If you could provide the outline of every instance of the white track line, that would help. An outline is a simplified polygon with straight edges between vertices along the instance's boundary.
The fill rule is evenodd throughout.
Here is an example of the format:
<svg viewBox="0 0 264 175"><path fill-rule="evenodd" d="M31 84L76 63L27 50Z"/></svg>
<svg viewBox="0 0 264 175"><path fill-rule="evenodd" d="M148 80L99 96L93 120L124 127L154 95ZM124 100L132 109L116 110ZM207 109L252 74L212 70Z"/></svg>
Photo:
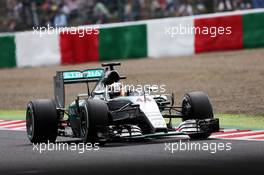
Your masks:
<svg viewBox="0 0 264 175"><path fill-rule="evenodd" d="M264 137L264 134L259 134L255 135L249 136L240 137L240 139L253 139L257 137ZM259 140L261 140L260 138Z"/></svg>
<svg viewBox="0 0 264 175"><path fill-rule="evenodd" d="M239 137L235 138L216 138L214 139L225 140L233 140L246 141L258 141L263 142L264 140L262 139L244 139L246 138L243 139L242 137Z"/></svg>
<svg viewBox="0 0 264 175"><path fill-rule="evenodd" d="M19 127L16 129L26 129L26 126L22 126L24 127Z"/></svg>
<svg viewBox="0 0 264 175"><path fill-rule="evenodd" d="M264 132L264 130L259 130L257 131L253 131L241 132L237 131L239 132L237 133L221 134L213 135L210 137L215 138L219 138L227 136L230 136L239 137L239 135L250 134L251 134L255 133L257 136L257 133ZM242 137L244 137L243 135Z"/></svg>
<svg viewBox="0 0 264 175"><path fill-rule="evenodd" d="M22 126L20 125L25 126L26 124L26 122L23 122L19 123L13 124L2 126L0 126L1 127L9 127L18 126Z"/></svg>
<svg viewBox="0 0 264 175"><path fill-rule="evenodd" d="M26 129L25 125L24 127L12 128L8 129L10 130L14 130L25 131Z"/></svg>
<svg viewBox="0 0 264 175"><path fill-rule="evenodd" d="M223 129L219 131L224 133L225 132L234 131L238 131L238 129Z"/></svg>

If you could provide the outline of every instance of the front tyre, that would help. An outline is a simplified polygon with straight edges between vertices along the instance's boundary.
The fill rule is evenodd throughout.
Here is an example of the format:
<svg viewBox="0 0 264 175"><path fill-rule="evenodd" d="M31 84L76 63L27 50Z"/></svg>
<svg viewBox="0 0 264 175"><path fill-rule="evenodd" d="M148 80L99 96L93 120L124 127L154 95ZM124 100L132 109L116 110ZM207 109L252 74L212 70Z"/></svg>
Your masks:
<svg viewBox="0 0 264 175"><path fill-rule="evenodd" d="M80 126L80 134L82 139L84 143L91 142L89 143L94 143L98 141L100 144L104 144L106 142L107 138L107 127L109 122L108 119L108 107L104 100L86 100L85 105L81 107L80 108L81 123Z"/></svg>
<svg viewBox="0 0 264 175"><path fill-rule="evenodd" d="M27 135L31 143L40 143L55 142L57 137L58 130L58 126L57 113L56 106L53 100L46 99L42 99L40 100L36 100L29 102L27 106L26 117L26 125Z"/></svg>
<svg viewBox="0 0 264 175"><path fill-rule="evenodd" d="M182 109L183 121L194 119L196 120L211 119L213 118L213 110L212 106L210 102L207 94L201 91L196 91L185 94L185 95L182 102ZM191 139L206 139L212 134L210 133L193 133L188 135Z"/></svg>

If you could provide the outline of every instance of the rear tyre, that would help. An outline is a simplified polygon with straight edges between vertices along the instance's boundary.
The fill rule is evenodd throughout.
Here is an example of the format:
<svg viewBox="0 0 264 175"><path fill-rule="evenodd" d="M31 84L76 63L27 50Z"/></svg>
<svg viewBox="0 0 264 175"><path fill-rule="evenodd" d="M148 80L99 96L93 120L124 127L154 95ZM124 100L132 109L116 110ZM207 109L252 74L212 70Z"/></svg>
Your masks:
<svg viewBox="0 0 264 175"><path fill-rule="evenodd" d="M86 100L86 104L80 108L81 123L80 130L80 134L83 142L85 143L89 142L91 143L100 142L98 143L103 144L106 142L106 138L104 137L107 133L108 119L108 107L106 103L104 101L100 100Z"/></svg>
<svg viewBox="0 0 264 175"><path fill-rule="evenodd" d="M58 126L57 113L56 106L53 100L44 99L42 100L36 100L29 102L27 106L26 117L26 123L27 135L29 139L32 143L40 143L55 142L57 137L58 130Z"/></svg>
<svg viewBox="0 0 264 175"><path fill-rule="evenodd" d="M184 97L182 103L182 109L183 121L189 120L192 119L206 119L213 118L213 110L212 106L210 102L207 94L201 91L195 91L193 92L187 93ZM212 134L210 133L196 133L194 134L189 134L188 136L192 139L206 139Z"/></svg>

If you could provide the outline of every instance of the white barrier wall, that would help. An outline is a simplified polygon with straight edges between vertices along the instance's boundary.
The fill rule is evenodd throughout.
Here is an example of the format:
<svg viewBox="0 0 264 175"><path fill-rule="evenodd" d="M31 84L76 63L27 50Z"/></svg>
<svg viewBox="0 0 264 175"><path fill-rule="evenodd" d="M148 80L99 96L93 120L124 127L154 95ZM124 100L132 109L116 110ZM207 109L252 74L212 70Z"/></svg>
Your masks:
<svg viewBox="0 0 264 175"><path fill-rule="evenodd" d="M37 35L32 32L19 32L21 33L16 33L15 37L16 47L16 57L17 67L39 66L51 65L56 64L60 64L60 60L61 58L60 54L59 35L57 34L45 34L41 37Z"/></svg>
<svg viewBox="0 0 264 175"><path fill-rule="evenodd" d="M166 57L172 57L179 56L190 55L194 54L194 34L192 33L184 32L184 30L180 31L180 28L184 29L184 27L188 27L189 28L193 27L194 23L194 22L193 18L188 17L190 18L173 18L157 20L147 22L148 46L148 56L151 57L155 58ZM180 35L179 32L183 32Z"/></svg>

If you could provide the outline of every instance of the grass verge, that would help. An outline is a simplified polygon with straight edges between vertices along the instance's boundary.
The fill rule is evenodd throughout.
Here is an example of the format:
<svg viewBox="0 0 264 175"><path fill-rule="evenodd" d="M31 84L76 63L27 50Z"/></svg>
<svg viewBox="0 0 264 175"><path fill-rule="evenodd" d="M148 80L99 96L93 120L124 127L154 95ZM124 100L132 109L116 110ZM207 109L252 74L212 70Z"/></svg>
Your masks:
<svg viewBox="0 0 264 175"><path fill-rule="evenodd" d="M245 115L239 114L216 114L215 116L220 119L220 125L222 128L226 128L245 129L264 129L264 116ZM23 110L0 110L0 119L9 120L24 120L25 118L25 111ZM173 119L173 124L176 125L180 123L181 121L181 119Z"/></svg>
<svg viewBox="0 0 264 175"><path fill-rule="evenodd" d="M264 129L264 116L245 115L242 114L217 114L216 117L218 117L220 120L220 125L223 126L225 127L223 128L234 128L238 127L240 129Z"/></svg>
<svg viewBox="0 0 264 175"><path fill-rule="evenodd" d="M25 111L23 110L0 110L0 119L5 120L25 120Z"/></svg>

